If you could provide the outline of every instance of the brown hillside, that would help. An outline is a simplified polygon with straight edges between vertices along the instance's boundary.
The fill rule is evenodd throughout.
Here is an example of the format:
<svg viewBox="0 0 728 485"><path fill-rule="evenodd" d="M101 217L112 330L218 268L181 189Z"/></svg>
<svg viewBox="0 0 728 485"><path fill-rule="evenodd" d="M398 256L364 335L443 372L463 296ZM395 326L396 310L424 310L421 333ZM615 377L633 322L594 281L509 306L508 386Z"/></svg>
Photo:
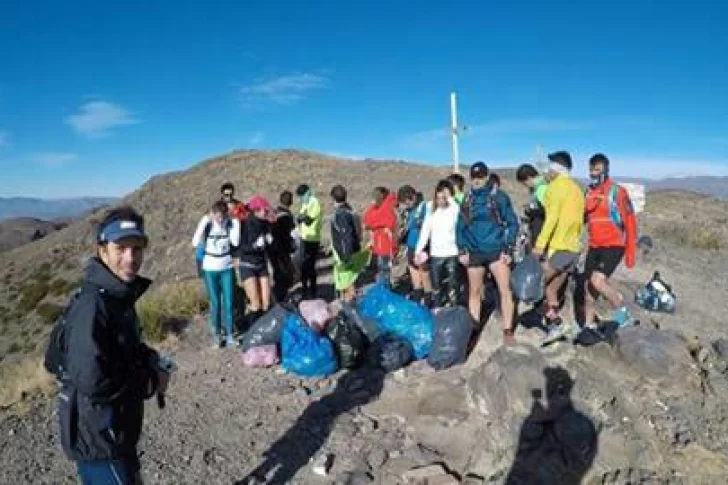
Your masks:
<svg viewBox="0 0 728 485"><path fill-rule="evenodd" d="M143 271L158 283L180 281L194 277L195 268L190 240L198 219L218 195L220 185L228 180L235 183L239 198L246 199L261 192L275 204L279 191L294 190L299 183L309 183L330 212L331 205L328 195L331 186L340 182L349 189L351 202L355 209L362 210L370 199L371 189L380 185L394 189L406 183L412 184L428 197L437 180L451 171L447 168L412 164L399 161L344 160L306 151L284 150L271 152L257 151L240 151L206 160L188 170L156 176L123 200L146 215L151 244ZM86 260L92 253L95 222L101 214L100 210L74 223L62 231L0 255L0 360L13 361L13 357L38 350L68 294L78 283ZM724 224L728 203L706 197L672 192L662 192L650 196L648 212L640 219L644 231L669 246L709 254L709 250L726 248L728 238ZM515 184L512 170L498 170L504 179L505 188L511 195L518 211L526 198L525 190Z"/></svg>
<svg viewBox="0 0 728 485"><path fill-rule="evenodd" d="M7 251L44 237L51 233L61 229L68 225L69 221L47 221L35 218L26 217L8 219L0 222L0 252Z"/></svg>

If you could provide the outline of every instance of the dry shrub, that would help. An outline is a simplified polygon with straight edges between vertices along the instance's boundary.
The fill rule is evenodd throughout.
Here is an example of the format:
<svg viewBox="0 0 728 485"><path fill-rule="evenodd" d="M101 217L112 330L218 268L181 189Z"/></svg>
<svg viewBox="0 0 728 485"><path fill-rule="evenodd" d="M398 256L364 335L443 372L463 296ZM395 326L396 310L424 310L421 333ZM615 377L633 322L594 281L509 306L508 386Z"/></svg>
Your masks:
<svg viewBox="0 0 728 485"><path fill-rule="evenodd" d="M47 372L43 366L41 357L37 356L30 357L14 362L9 362L0 364L0 407L7 407L20 402L29 397L40 394L45 395L50 395L54 389L55 383L53 376Z"/></svg>
<svg viewBox="0 0 728 485"><path fill-rule="evenodd" d="M151 341L162 341L169 333L176 333L196 316L208 310L208 300L199 281L189 281L184 283L169 284L161 287L157 290L143 297L136 306L145 338Z"/></svg>
<svg viewBox="0 0 728 485"><path fill-rule="evenodd" d="M655 233L658 238L663 240L670 241L681 247L687 247L692 249L707 250L719 250L724 246L724 242L718 233L706 228L699 228L689 227L685 225L672 224L670 225L662 225L656 228Z"/></svg>

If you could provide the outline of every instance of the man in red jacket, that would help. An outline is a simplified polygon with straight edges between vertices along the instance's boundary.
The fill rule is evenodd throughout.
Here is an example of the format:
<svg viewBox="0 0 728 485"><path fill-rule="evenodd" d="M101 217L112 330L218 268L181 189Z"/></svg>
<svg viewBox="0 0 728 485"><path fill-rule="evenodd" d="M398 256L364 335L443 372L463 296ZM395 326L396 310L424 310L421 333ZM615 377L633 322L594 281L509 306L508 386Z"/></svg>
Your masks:
<svg viewBox="0 0 728 485"><path fill-rule="evenodd" d="M613 182L609 175L609 160L604 154L597 154L590 158L590 184L587 194L585 208L589 237L589 247L585 267L586 284L585 289L586 306L585 311L587 326L593 326L595 318L595 300L600 294L609 302L613 309L612 320L621 326L631 323L631 315L624 303L623 296L609 284L609 279L624 257L627 268L633 268L635 263L637 224L632 204L626 189Z"/></svg>
<svg viewBox="0 0 728 485"><path fill-rule="evenodd" d="M396 208L397 202L395 194L383 187L377 187L374 191L374 201L365 212L363 221L366 228L370 233L373 254L377 257L377 281L382 283L389 287L391 283L391 268L393 257L397 252L395 233L397 228L397 221Z"/></svg>

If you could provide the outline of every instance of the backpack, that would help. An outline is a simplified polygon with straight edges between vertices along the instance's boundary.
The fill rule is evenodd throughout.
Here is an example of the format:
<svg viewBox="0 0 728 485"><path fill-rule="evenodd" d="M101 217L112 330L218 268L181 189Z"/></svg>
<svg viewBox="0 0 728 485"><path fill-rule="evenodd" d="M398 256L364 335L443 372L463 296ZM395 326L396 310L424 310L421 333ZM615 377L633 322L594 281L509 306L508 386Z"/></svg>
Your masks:
<svg viewBox="0 0 728 485"><path fill-rule="evenodd" d="M619 193L620 186L613 181L609 191L608 197L608 201L610 212L610 218L613 223L623 232L625 231L624 222L622 219L618 201ZM584 195L588 194L589 189L588 188Z"/></svg>
<svg viewBox="0 0 728 485"><path fill-rule="evenodd" d="M203 236L200 243L197 248L196 253L196 263L198 274L201 277L203 273L202 266L203 260L206 253L206 244L213 226L212 227L212 222L208 222L205 227L203 232ZM224 228L226 232L226 236L229 238L233 225L232 219L228 218L225 223ZM230 244L230 254L234 254L237 248Z"/></svg>
<svg viewBox="0 0 728 485"><path fill-rule="evenodd" d="M49 341L44 358L44 366L47 372L54 375L59 383L67 379L67 373L66 360L68 343L67 340L67 319L73 306L79 298L85 287L82 286L73 291L62 313L57 319L50 334Z"/></svg>
<svg viewBox="0 0 728 485"><path fill-rule="evenodd" d="M337 214L336 212L331 220L332 230L332 245L338 256L341 261L348 262L354 254L360 250L360 245L357 245L358 235L356 227L351 227L355 231L349 235L347 241L343 236L345 233L345 228L340 227L337 221ZM341 208L338 210L346 211L356 225L356 219L353 212L346 208Z"/></svg>
<svg viewBox="0 0 728 485"><path fill-rule="evenodd" d="M672 289L672 287L661 279L660 273L656 271L653 275L652 279L645 285L637 290L635 297L635 302L641 307L647 310L651 311L669 313L674 313L676 308L676 296Z"/></svg>
<svg viewBox="0 0 728 485"><path fill-rule="evenodd" d="M504 227L507 225L501 216L494 194L490 191L488 191L485 197L485 204L487 212L491 219L496 225ZM475 196L471 190L465 199L461 207L461 211L465 213L465 218L468 223L471 221Z"/></svg>

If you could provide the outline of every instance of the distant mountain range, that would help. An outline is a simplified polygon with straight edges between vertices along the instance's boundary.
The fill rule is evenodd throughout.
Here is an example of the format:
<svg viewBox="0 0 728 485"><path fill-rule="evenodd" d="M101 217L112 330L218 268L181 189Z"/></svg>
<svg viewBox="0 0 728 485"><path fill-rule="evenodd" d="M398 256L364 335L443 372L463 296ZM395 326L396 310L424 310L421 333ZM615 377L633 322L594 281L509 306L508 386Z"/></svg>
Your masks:
<svg viewBox="0 0 728 485"><path fill-rule="evenodd" d="M47 220L76 217L94 208L105 205L115 203L118 199L114 198L94 197L88 197L64 199L46 199L23 197L14 197L6 198L0 197L0 221L11 218L24 217L29 217Z"/></svg>
<svg viewBox="0 0 728 485"><path fill-rule="evenodd" d="M728 177L722 176L696 176L692 177L670 178L657 180L620 177L614 177L618 182L631 182L644 184L648 191L663 190L681 190L690 191L723 199L728 199Z"/></svg>

